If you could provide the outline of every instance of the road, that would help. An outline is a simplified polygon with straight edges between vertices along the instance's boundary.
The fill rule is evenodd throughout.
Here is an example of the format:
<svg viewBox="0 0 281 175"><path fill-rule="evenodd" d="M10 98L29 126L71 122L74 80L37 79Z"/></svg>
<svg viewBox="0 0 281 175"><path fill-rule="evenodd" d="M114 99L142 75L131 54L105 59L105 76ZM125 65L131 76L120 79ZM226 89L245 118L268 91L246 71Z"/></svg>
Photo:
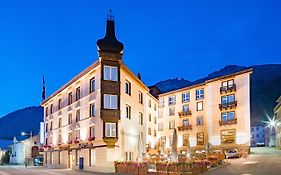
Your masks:
<svg viewBox="0 0 281 175"><path fill-rule="evenodd" d="M273 148L264 148L260 147L262 148L252 148L251 151L252 153L246 158L234 159L230 159L229 162L230 164L224 167L220 168L204 173L204 175L281 175L281 165L280 167L281 159L281 150L280 150Z"/></svg>
<svg viewBox="0 0 281 175"><path fill-rule="evenodd" d="M250 151L253 152L247 158L233 159L228 160L230 164L226 166L220 168L214 169L208 172L204 173L204 175L281 175L281 165L280 167L281 159L281 151L274 148L254 148ZM30 167L26 168L22 166L0 166L0 175L106 175L101 173L91 173L74 171L70 170L60 169L48 169L40 167Z"/></svg>

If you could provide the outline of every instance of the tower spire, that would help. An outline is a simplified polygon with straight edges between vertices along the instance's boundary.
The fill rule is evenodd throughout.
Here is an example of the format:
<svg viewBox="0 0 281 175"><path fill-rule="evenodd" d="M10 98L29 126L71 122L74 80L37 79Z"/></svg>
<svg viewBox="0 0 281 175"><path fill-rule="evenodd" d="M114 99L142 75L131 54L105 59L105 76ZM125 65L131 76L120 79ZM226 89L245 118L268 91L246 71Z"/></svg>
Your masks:
<svg viewBox="0 0 281 175"><path fill-rule="evenodd" d="M112 52L119 53L124 49L124 45L116 38L115 31L115 25L114 16L112 15L112 11L110 10L108 15L107 16L106 34L105 34L104 38L98 40L97 43L97 44L99 51L104 52L102 51L108 52Z"/></svg>
<svg viewBox="0 0 281 175"><path fill-rule="evenodd" d="M44 101L46 97L45 83L45 80L43 75L42 88L42 101Z"/></svg>

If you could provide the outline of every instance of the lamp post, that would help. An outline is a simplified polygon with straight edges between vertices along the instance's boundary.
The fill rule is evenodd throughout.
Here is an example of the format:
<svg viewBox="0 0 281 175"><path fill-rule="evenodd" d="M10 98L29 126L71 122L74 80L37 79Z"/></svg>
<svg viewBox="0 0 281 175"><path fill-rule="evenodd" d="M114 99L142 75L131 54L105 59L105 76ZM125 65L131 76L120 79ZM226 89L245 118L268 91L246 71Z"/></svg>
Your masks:
<svg viewBox="0 0 281 175"><path fill-rule="evenodd" d="M273 146L275 145L276 147L276 143L274 143L274 139L275 140L277 139L272 137L274 136L271 135L276 134L276 127L280 124L279 120L276 120L274 115L273 118L271 118L268 116L267 115L268 121L264 122L268 125L265 127L267 127L271 130L269 130L269 146ZM272 132L274 128L274 133L272 133Z"/></svg>

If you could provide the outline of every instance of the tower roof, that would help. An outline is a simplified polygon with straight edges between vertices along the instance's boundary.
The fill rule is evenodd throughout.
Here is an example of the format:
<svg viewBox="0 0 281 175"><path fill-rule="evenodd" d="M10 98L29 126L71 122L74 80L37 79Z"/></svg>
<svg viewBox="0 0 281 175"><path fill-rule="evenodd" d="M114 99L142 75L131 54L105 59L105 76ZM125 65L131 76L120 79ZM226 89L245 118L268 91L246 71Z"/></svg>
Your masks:
<svg viewBox="0 0 281 175"><path fill-rule="evenodd" d="M115 35L115 24L114 19L112 15L108 15L107 18L106 33L104 38L98 40L97 43L99 50L99 51L114 52L120 53L124 48L124 44L117 40L117 39Z"/></svg>

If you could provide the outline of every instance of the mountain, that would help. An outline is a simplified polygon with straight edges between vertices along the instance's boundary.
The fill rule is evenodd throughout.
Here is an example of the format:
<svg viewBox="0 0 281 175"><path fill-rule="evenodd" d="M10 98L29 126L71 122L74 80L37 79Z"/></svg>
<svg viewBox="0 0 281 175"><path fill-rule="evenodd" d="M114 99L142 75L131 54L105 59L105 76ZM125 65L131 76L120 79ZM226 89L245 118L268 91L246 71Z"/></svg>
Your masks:
<svg viewBox="0 0 281 175"><path fill-rule="evenodd" d="M14 136L16 136L18 140L22 140L24 137L21 136L21 132L25 132L30 133L32 130L32 134L34 135L39 133L40 126L40 122L44 121L43 120L43 108L39 106L35 107L29 107L15 111L4 116L0 118L0 139L13 139Z"/></svg>
<svg viewBox="0 0 281 175"><path fill-rule="evenodd" d="M163 93L174 90L193 85L198 84L210 79L237 72L247 69L252 68L253 72L251 78L251 124L255 124L259 123L263 120L267 120L267 115L271 117L273 116L273 109L276 104L276 100L281 94L281 64L267 64L263 65L256 65L247 67L243 66L233 65L228 65L221 69L217 71L212 72L207 76L192 82L183 79L179 80L175 79L158 82L155 86ZM181 82L187 82L185 84Z"/></svg>

